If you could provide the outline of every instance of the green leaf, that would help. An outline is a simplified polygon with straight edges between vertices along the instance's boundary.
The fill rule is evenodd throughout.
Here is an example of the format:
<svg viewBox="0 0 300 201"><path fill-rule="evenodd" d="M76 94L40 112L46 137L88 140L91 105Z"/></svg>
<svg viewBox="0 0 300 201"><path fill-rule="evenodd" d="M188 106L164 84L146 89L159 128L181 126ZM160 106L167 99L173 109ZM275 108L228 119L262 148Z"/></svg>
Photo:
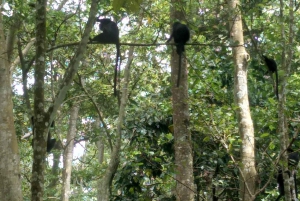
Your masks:
<svg viewBox="0 0 300 201"><path fill-rule="evenodd" d="M270 134L268 133L264 133L259 136L262 138L269 137Z"/></svg>

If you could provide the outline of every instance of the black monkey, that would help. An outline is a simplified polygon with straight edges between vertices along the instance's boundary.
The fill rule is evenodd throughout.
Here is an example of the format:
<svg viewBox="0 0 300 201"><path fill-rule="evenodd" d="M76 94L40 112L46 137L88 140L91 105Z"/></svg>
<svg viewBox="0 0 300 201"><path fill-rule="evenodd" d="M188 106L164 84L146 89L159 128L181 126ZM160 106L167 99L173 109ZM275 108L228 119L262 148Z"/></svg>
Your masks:
<svg viewBox="0 0 300 201"><path fill-rule="evenodd" d="M281 197L285 195L284 188L284 182L283 173L281 169L279 171L278 169L277 182L278 186L278 190L279 194L276 200L274 201L278 201L282 198ZM290 171L285 172L287 173L290 178Z"/></svg>
<svg viewBox="0 0 300 201"><path fill-rule="evenodd" d="M92 40L91 38L89 43L91 43L96 42L102 44L115 44L116 46L117 51L116 58L115 70L114 79L114 95L116 95L117 75L118 69L119 71L118 64L118 60L120 56L120 49L119 34L119 30L116 23L107 18L103 18L105 19L98 19L95 21L100 22L99 28L103 32L93 38Z"/></svg>
<svg viewBox="0 0 300 201"><path fill-rule="evenodd" d="M51 135L50 130L49 130L47 138L47 152L50 153L50 152L53 148L55 146L56 140L54 137L52 140ZM34 118L32 115L31 119L32 127L33 137L34 135ZM51 125L51 128L55 127L54 126L54 120ZM33 139L32 141L32 147L33 145Z"/></svg>
<svg viewBox="0 0 300 201"><path fill-rule="evenodd" d="M51 135L51 133L49 129L47 140L47 152L50 153L50 152L53 148L55 146L56 140L54 137L52 140ZM54 120L51 125L51 128L54 128Z"/></svg>
<svg viewBox="0 0 300 201"><path fill-rule="evenodd" d="M298 199L298 193L297 189L296 176L295 168L298 166L299 160L299 154L298 152L294 152L290 147L288 150L289 154L288 161L288 165L291 167L293 167L292 174L294 178L295 196L296 194L297 201Z"/></svg>
<svg viewBox="0 0 300 201"><path fill-rule="evenodd" d="M288 150L287 150L289 154L288 155L288 166L289 168L293 168L297 167L297 166L299 162L299 154L298 152L294 152L293 150L289 148ZM284 188L284 184L283 171L280 169L278 172L277 179L279 195L276 200L277 201L279 201L281 197L285 195ZM297 198L298 198L297 195L298 194L297 190L296 177L296 173L292 171L293 177L294 177L295 193ZM289 176L290 178L291 174L289 170L286 172Z"/></svg>
<svg viewBox="0 0 300 201"><path fill-rule="evenodd" d="M275 85L276 83L275 89L276 93L275 91L277 99L279 99L278 92L278 70L277 65L274 59L269 58L263 55L262 56L264 59L264 61L268 69L268 72L272 75L274 72L276 77Z"/></svg>
<svg viewBox="0 0 300 201"><path fill-rule="evenodd" d="M176 51L179 56L179 63L178 74L177 87L179 87L181 70L181 64L182 54L185 50L184 46L186 43L190 38L190 32L187 26L179 22L175 22L173 25L171 35L167 42L169 42L173 37L176 44Z"/></svg>

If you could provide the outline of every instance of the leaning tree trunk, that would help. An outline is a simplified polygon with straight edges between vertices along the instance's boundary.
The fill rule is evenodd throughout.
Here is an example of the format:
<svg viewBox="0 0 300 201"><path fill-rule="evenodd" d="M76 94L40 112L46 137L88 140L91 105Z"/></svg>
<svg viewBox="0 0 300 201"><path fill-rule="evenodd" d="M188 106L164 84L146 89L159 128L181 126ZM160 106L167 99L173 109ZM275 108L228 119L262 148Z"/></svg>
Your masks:
<svg viewBox="0 0 300 201"><path fill-rule="evenodd" d="M63 158L63 167L64 165L63 172L63 181L62 192L62 196L61 200L63 201L67 201L69 200L70 190L70 185L72 168L73 152L74 143L74 139L76 135L76 124L78 116L79 107L77 106L73 106L70 112L69 127L67 135L67 140Z"/></svg>
<svg viewBox="0 0 300 201"><path fill-rule="evenodd" d="M98 150L98 160L99 164L102 164L104 160L104 149L105 147L104 138L105 140L104 135L105 132L102 125L100 128L101 122L99 118L98 116L95 121L94 128L96 133L97 133L99 137L97 143L96 141L96 145Z"/></svg>
<svg viewBox="0 0 300 201"><path fill-rule="evenodd" d="M235 68L234 75L234 86L235 104L238 106L236 111L238 120L239 129L239 133L241 140L241 147L240 154L241 160L239 170L240 177L239 194L240 200L246 201L250 201L255 199L256 186L255 183L257 175L255 167L255 149L254 132L253 123L251 117L249 103L248 99L247 78L247 61L249 56L244 47L243 32L241 14L239 8L240 3L239 0L229 0L228 3L229 9L229 13L231 13L231 17L229 18L230 30L230 35L234 44L233 50L234 68Z"/></svg>
<svg viewBox="0 0 300 201"><path fill-rule="evenodd" d="M112 152L110 157L110 161L108 166L101 181L99 181L98 186L98 195L97 200L100 201L109 201L109 200L111 193L111 186L113 178L117 170L120 160L121 142L122 144L121 137L123 124L125 117L125 111L126 107L128 98L128 88L130 77L130 69L133 58L134 47L130 47L129 52L128 61L124 70L125 71L124 76L124 84L122 88L122 94L118 120L117 127L117 135L115 144L114 144Z"/></svg>
<svg viewBox="0 0 300 201"><path fill-rule="evenodd" d="M8 61L8 55L6 50L5 39L2 20L2 15L0 12L0 56L1 54L0 61L0 111L0 153L0 200L11 201L18 201L23 200L22 196L20 174L20 160L19 156L17 140L14 125L13 113L12 92L10 81L10 67Z"/></svg>
<svg viewBox="0 0 300 201"><path fill-rule="evenodd" d="M182 55L181 69L180 80L180 85L178 88L176 83L177 83L179 63L179 56L173 48L171 59L171 76L172 94L173 114L174 136L175 159L176 173L176 191L175 193L177 201L190 201L194 200L195 192L194 186L193 167L192 145L191 142L191 133L189 129L190 116L189 116L188 93L188 73L186 59L185 60L186 55ZM184 1L180 0L172 0L171 7L171 20L172 24L176 19L185 19L185 14L182 9L186 6L184 6Z"/></svg>

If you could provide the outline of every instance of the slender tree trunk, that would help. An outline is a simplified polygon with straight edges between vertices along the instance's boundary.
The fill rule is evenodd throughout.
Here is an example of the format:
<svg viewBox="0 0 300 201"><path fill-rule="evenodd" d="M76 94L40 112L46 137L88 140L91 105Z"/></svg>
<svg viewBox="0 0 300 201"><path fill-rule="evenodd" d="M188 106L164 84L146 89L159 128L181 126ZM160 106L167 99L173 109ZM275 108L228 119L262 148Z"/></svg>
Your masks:
<svg viewBox="0 0 300 201"><path fill-rule="evenodd" d="M130 78L130 70L131 64L133 60L133 55L134 47L130 47L129 52L128 61L125 68L124 79L124 84L122 88L122 94L118 120L117 129L117 134L116 141L114 146L110 157L110 161L108 166L103 177L99 182L98 185L98 195L97 200L100 201L109 201L109 200L111 193L111 186L113 179L114 176L116 172L120 161L119 160L121 148L121 128L122 128L125 116L125 110L128 98L128 86Z"/></svg>
<svg viewBox="0 0 300 201"><path fill-rule="evenodd" d="M232 13L230 20L229 18L230 30L230 35L235 46L233 49L233 55L235 71L234 72L234 85L235 103L238 107L236 112L238 120L239 128L239 132L241 140L241 148L240 152L241 158L240 169L240 179L239 194L240 200L247 201L251 201L255 199L256 187L256 181L257 173L255 167L255 149L254 132L253 123L251 117L248 98L247 79L247 61L249 56L244 47L243 33L242 22L240 11L238 5L240 5L239 0L229 0L228 3L229 9L229 13Z"/></svg>
<svg viewBox="0 0 300 201"><path fill-rule="evenodd" d="M97 140L96 144L98 151L98 160L99 164L103 164L102 163L104 159L104 140L105 132L102 126L103 126L99 118L100 117L97 117L93 126L95 133L97 133L98 138L98 142Z"/></svg>
<svg viewBox="0 0 300 201"><path fill-rule="evenodd" d="M191 140L191 133L189 129L190 117L189 111L188 96L188 73L186 59L185 60L186 55L185 54L182 56L180 80L181 80L179 88L177 86L178 72L179 64L179 56L176 52L174 47L172 52L171 59L171 73L172 95L173 114L174 136L175 159L176 171L176 191L175 193L177 201L190 201L194 200L195 192L194 186L193 165L192 145ZM182 9L186 6L184 6L184 1L180 0L172 0L171 7L171 19L172 25L175 20L180 19L185 19L185 14Z"/></svg>
<svg viewBox="0 0 300 201"><path fill-rule="evenodd" d="M51 178L50 183L48 187L48 190L51 189L50 192L56 192L57 190L57 186L60 180L60 170L61 168L59 167L60 161L61 152L55 151L51 154L53 154L53 165L51 169Z"/></svg>
<svg viewBox="0 0 300 201"><path fill-rule="evenodd" d="M18 201L23 200L21 188L20 171L20 161L17 140L14 125L13 112L13 108L10 79L10 67L8 61L8 57L7 52L5 46L5 37L3 27L2 19L2 15L0 12L0 56L1 54L0 61L0 111L0 153L0 200L11 201Z"/></svg>
<svg viewBox="0 0 300 201"><path fill-rule="evenodd" d="M292 60L294 51L293 47L295 46L294 43L295 26L294 21L294 1L292 0L289 1L289 19L288 23L289 27L288 44L286 42L286 17L284 17L284 9L286 5L283 0L280 0L280 13L281 33L282 45L281 43L282 48L281 67L284 72L284 76L280 80L281 87L279 91L278 116L278 132L280 136L280 141L281 153L283 153L281 160L282 164L288 164L288 155L286 149L290 142L290 139L288 131L288 126L286 109L286 105L287 89L288 79L290 75L291 65ZM290 192L294 192L295 189L293 180L293 176L290 178L288 174L283 174L284 182L285 200L288 201L292 200L292 196ZM283 172L287 172L289 167L285 165L282 165ZM288 171L292 172L291 170Z"/></svg>
<svg viewBox="0 0 300 201"><path fill-rule="evenodd" d="M293 58L294 52L294 48L292 47L295 47L294 38L295 34L296 26L294 22L294 7L295 3L294 0L290 0L289 3L289 28L288 47L289 47L287 51L287 62L285 71L284 86L281 92L281 96L284 97L284 104L281 105L281 109L285 109L286 107L286 103L285 105L286 99L288 78L290 77L291 66ZM291 199L293 200L297 200L296 197L296 193L294 177L293 175L298 173L293 169L295 168L290 167L289 170L291 172L291 176L289 179L290 188L285 188L285 194L289 194L286 192L292 192L291 195ZM286 120L285 123L285 130L286 132L284 133L289 142L290 142L288 128L288 124ZM285 116L286 114L284 110L280 110L278 115L282 115L283 112ZM287 198L284 200L288 200ZM284 105L285 107L282 106Z"/></svg>
<svg viewBox="0 0 300 201"><path fill-rule="evenodd" d="M76 124L78 117L79 106L73 106L71 109L70 114L69 125L69 129L67 135L67 140L64 155L64 159L63 164L64 162L63 175L62 198L60 199L63 201L69 201L70 189L71 173L72 169L73 151L74 143L74 139L76 135Z"/></svg>
<svg viewBox="0 0 300 201"><path fill-rule="evenodd" d="M104 136L102 134L102 130L100 126L100 121L99 117L97 118L96 119L95 124L94 128L95 126L96 133L98 133L99 139L96 143L96 144L98 151L98 160L99 164L102 164L104 160ZM100 198L101 196L101 195L99 190L101 186L101 182L102 181L98 180L97 185L98 185L97 198Z"/></svg>

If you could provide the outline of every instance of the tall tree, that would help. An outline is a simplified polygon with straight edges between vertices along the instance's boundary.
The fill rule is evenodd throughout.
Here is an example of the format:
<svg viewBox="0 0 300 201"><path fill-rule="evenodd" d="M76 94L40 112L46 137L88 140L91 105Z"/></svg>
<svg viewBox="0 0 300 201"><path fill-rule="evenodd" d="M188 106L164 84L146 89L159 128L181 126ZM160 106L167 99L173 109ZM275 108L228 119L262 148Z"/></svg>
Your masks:
<svg viewBox="0 0 300 201"><path fill-rule="evenodd" d="M0 129L1 127L0 136L0 145L1 149L0 153L0 194L1 200L10 201L16 201L23 200L22 196L20 174L20 160L17 141L15 129L14 125L13 110L12 93L11 84L10 77L11 79L9 60L10 62L10 51L12 48L13 42L7 42L6 46L5 36L3 28L4 28L2 19L2 12L0 12L0 43L1 47L0 54L0 72L0 106L1 110L0 115ZM2 0L2 5L4 3Z"/></svg>
<svg viewBox="0 0 300 201"><path fill-rule="evenodd" d="M186 59L185 60L186 55L182 56L180 79L181 79L180 85L181 86L177 87L177 82L179 67L179 56L174 48L171 57L171 76L172 94L173 116L174 134L174 138L176 178L176 191L175 193L177 201L190 201L194 200L195 191L194 190L193 163L192 147L191 138L191 133L189 129L190 117L189 111L188 96L188 73ZM185 19L185 13L183 9L185 5L184 1L178 0L172 0L170 9L171 15L171 20L172 24L177 20L181 20Z"/></svg>
<svg viewBox="0 0 300 201"><path fill-rule="evenodd" d="M34 76L35 80L34 93L34 119L33 117L34 132L33 130L34 136L33 143L34 147L33 160L32 175L31 186L32 200L38 201L39 200L43 200L44 182L44 178L43 173L45 165L46 148L47 144L46 140L49 128L45 126L46 120L49 125L49 119L45 119L45 111L43 106L44 102L44 79L46 63L46 12L47 0L38 0L36 3L36 55L35 60L36 62Z"/></svg>
<svg viewBox="0 0 300 201"><path fill-rule="evenodd" d="M117 131L116 140L111 153L110 158L111 159L105 171L104 175L101 179L101 180L98 184L98 195L97 200L100 201L109 201L111 193L111 186L113 178L116 172L120 162L120 156L122 141L122 128L124 123L126 111L126 106L128 99L128 86L130 78L130 69L133 59L133 57L134 47L131 47L128 54L129 56L128 61L125 68L124 79L124 84L122 87L122 94L117 125Z"/></svg>
<svg viewBox="0 0 300 201"><path fill-rule="evenodd" d="M240 0L229 0L228 5L229 13L231 13L229 20L230 35L234 46L233 48L234 70L234 89L235 103L237 106L236 112L238 120L239 130L239 134L241 139L241 143L240 154L241 158L239 170L240 176L239 194L240 200L250 201L255 199L256 186L255 181L256 181L257 173L255 167L255 147L254 130L250 110L248 97L247 74L247 63L249 56L244 47L243 31L242 22L242 17L238 5L240 5Z"/></svg>
<svg viewBox="0 0 300 201"><path fill-rule="evenodd" d="M47 0L38 0L36 4L36 48L35 69L34 76L35 80L34 89L34 136L33 143L34 147L31 186L32 201L36 201L43 200L44 186L44 174L46 151L46 141L49 128L53 120L67 93L70 88L79 65L87 46L89 36L92 29L97 11L97 5L100 0L93 0L91 3L89 17L84 30L82 40L79 42L78 47L70 62L63 79L60 85L61 85L53 104L47 109L44 97L44 89L45 91L44 81L46 62L46 12Z"/></svg>
<svg viewBox="0 0 300 201"><path fill-rule="evenodd" d="M284 164L288 164L288 156L287 149L290 145L290 138L288 130L288 126L286 108L287 102L286 97L287 99L287 94L288 78L290 77L291 67L294 51L294 38L295 34L294 13L294 1L290 0L289 3L289 22L288 20L289 31L287 32L286 22L286 18L284 15L284 11L285 5L284 1L280 0L280 22L282 50L281 65L284 75L280 80L281 87L279 92L278 117L278 129L280 137L280 146L282 155L281 160L283 165L282 166L283 172L292 171L288 170L288 166ZM289 174L283 174L284 182L285 200L293 200L292 195L290 192L294 192L295 189L294 182L290 182L291 178L293 181L293 177L290 177ZM285 34L288 33L288 36Z"/></svg>
<svg viewBox="0 0 300 201"><path fill-rule="evenodd" d="M99 137L97 143L96 141L96 145L98 150L98 161L100 165L103 163L104 159L104 147L105 149L104 142L104 138L102 133L104 133L102 128L103 126L103 124L100 128L101 122L100 124L100 120L98 116L95 121L94 127L95 131L98 135ZM97 184L99 187L97 193L98 193L97 197L99 200L101 196L101 192L99 192L100 187L101 189L101 185L102 185L100 180L98 180Z"/></svg>
<svg viewBox="0 0 300 201"><path fill-rule="evenodd" d="M62 196L61 200L63 201L67 201L69 200L70 192L70 185L72 168L73 152L74 145L74 141L76 134L77 130L76 128L76 124L78 117L79 106L75 105L71 108L70 114L69 125L67 136L67 138L66 145L64 153L63 161L64 165L63 172L63 177Z"/></svg>

